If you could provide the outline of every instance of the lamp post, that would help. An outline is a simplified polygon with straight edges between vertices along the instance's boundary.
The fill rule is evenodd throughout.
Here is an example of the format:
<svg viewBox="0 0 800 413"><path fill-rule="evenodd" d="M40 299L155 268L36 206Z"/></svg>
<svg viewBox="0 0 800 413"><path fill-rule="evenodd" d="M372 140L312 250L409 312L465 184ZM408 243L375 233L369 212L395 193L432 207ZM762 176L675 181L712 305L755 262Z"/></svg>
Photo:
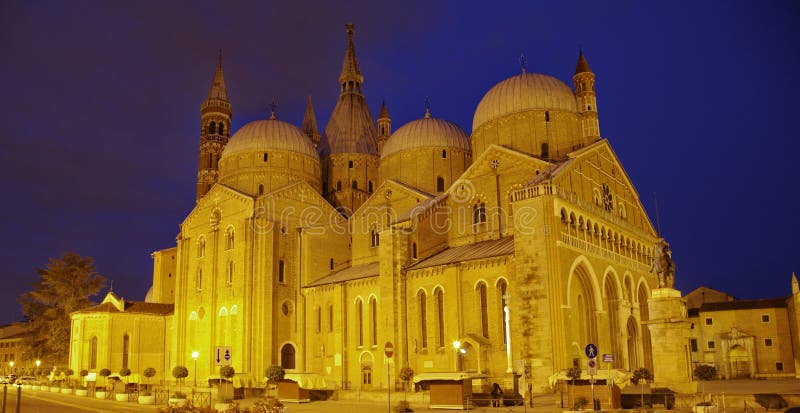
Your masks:
<svg viewBox="0 0 800 413"><path fill-rule="evenodd" d="M196 351L193 351L191 355L194 361L194 387L196 387L196 383L197 383L196 379L197 375L197 367L196 369L197 364L197 360L199 356L199 352L195 350Z"/></svg>
<svg viewBox="0 0 800 413"><path fill-rule="evenodd" d="M41 360L39 359L38 358L35 362L36 366L37 367L35 377L36 375L36 377L38 381L39 373L39 368L41 364Z"/></svg>
<svg viewBox="0 0 800 413"><path fill-rule="evenodd" d="M12 360L13 361L9 361L9 374L13 374L14 361Z"/></svg>

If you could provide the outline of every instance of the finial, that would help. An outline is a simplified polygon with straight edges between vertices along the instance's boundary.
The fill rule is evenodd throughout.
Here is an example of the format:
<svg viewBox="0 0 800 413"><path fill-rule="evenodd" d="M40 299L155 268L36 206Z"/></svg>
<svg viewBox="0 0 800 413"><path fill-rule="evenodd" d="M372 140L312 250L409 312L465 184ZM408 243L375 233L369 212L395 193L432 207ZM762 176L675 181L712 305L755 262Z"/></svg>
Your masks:
<svg viewBox="0 0 800 413"><path fill-rule="evenodd" d="M524 53L525 52L521 53L519 60L521 67L522 73L525 74L526 72L527 61Z"/></svg>
<svg viewBox="0 0 800 413"><path fill-rule="evenodd" d="M355 27L353 23L348 23L344 26L346 27L346 31L348 35L348 37L352 39L354 33L354 29Z"/></svg>
<svg viewBox="0 0 800 413"><path fill-rule="evenodd" d="M430 112L430 98L427 96L426 95L425 102L426 111L424 117L427 119L431 117Z"/></svg>
<svg viewBox="0 0 800 413"><path fill-rule="evenodd" d="M276 118L275 114L277 106L275 97L273 97L273 99L270 105L271 113L270 120L275 120Z"/></svg>
<svg viewBox="0 0 800 413"><path fill-rule="evenodd" d="M222 50L220 47L218 54L218 68L222 69Z"/></svg>
<svg viewBox="0 0 800 413"><path fill-rule="evenodd" d="M113 292L113 280L111 280L110 283L109 293L112 292Z"/></svg>

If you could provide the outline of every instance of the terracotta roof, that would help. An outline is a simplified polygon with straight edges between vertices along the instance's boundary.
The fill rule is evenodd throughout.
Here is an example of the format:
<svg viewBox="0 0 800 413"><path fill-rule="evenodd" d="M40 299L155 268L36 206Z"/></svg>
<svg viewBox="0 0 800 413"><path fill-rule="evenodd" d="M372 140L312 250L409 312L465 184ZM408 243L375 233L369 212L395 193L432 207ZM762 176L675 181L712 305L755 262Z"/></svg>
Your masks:
<svg viewBox="0 0 800 413"><path fill-rule="evenodd" d="M705 303L699 309L700 312L722 311L729 310L757 309L774 308L783 308L787 307L786 298L775 298L771 299L738 300L727 302Z"/></svg>
<svg viewBox="0 0 800 413"><path fill-rule="evenodd" d="M334 272L308 284L305 288L319 286L329 284L338 283L380 275L380 266L378 262L370 263L353 266L339 271Z"/></svg>
<svg viewBox="0 0 800 413"><path fill-rule="evenodd" d="M174 308L174 304L153 303L133 301L126 301L124 313L154 314L167 315L173 313ZM111 302L106 302L101 304L90 307L75 312L72 314L79 313L121 313Z"/></svg>
<svg viewBox="0 0 800 413"><path fill-rule="evenodd" d="M436 266L463 262L472 260L514 254L514 237L506 237L500 239L483 241L467 245L449 248L422 261L407 268L412 270Z"/></svg>
<svg viewBox="0 0 800 413"><path fill-rule="evenodd" d="M582 50L579 52L579 56L578 61L576 67L575 74L587 72L592 72L587 61L586 60Z"/></svg>

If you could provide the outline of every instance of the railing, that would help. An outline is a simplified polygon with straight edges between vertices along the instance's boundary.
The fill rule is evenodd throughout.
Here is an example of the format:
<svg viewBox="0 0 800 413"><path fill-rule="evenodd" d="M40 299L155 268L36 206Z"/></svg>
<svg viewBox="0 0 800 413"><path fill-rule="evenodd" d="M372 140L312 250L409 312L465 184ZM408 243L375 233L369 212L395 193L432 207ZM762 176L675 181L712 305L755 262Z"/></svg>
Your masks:
<svg viewBox="0 0 800 413"><path fill-rule="evenodd" d="M646 265L637 261L593 244L589 242L565 233L561 232L561 242L571 247L582 250L591 254L605 258L618 264L643 271L649 271L649 267Z"/></svg>

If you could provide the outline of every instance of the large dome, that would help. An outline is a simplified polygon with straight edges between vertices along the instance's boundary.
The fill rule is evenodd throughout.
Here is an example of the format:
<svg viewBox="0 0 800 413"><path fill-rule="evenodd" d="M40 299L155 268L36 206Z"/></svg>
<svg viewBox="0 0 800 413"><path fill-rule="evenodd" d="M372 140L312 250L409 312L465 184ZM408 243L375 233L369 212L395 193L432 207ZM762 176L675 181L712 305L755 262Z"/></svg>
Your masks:
<svg viewBox="0 0 800 413"><path fill-rule="evenodd" d="M222 159L232 155L245 152L278 150L294 152L318 159L318 154L308 137L299 129L293 125L276 119L252 121L241 128L233 135L223 150Z"/></svg>
<svg viewBox="0 0 800 413"><path fill-rule="evenodd" d="M543 110L553 110L577 112L575 97L571 89L561 81L553 77L541 74L529 73L523 73L502 81L489 90L479 103L474 115L473 124L473 132L484 123L513 113L536 109Z"/></svg>
<svg viewBox="0 0 800 413"><path fill-rule="evenodd" d="M470 144L468 136L460 127L453 123L442 119L427 117L415 120L406 124L393 133L384 146L381 153L381 158L385 158L395 153L411 149L427 147L448 148L460 149L466 151L470 151Z"/></svg>

